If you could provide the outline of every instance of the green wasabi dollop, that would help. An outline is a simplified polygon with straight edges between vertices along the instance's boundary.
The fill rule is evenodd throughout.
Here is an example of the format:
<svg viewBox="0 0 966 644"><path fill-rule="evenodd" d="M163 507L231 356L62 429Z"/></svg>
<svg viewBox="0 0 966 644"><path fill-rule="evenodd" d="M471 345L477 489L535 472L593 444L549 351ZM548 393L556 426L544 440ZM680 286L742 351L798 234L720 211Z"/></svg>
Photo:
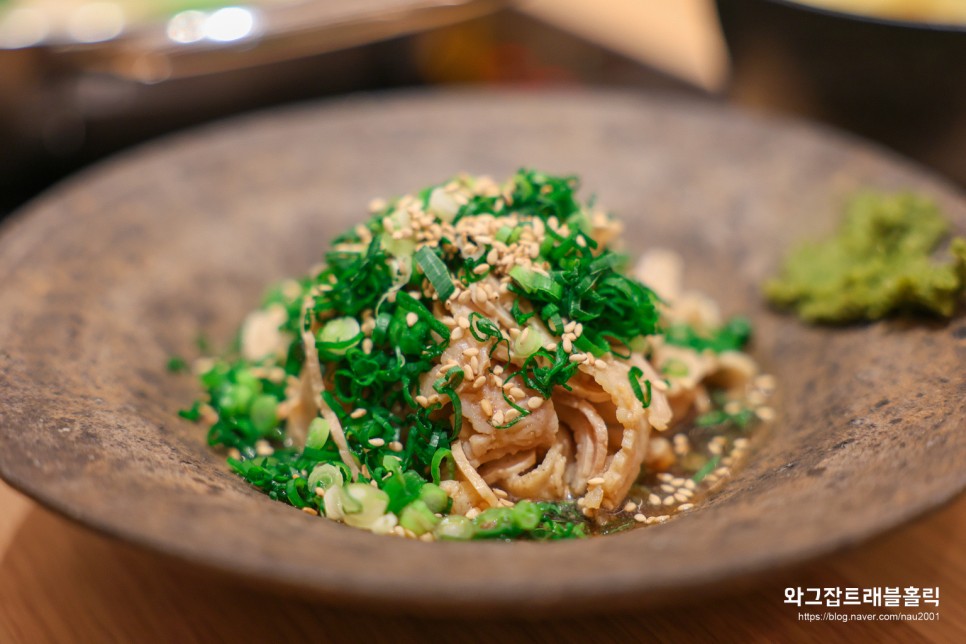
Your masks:
<svg viewBox="0 0 966 644"><path fill-rule="evenodd" d="M777 307L793 310L805 321L823 323L840 323L879 319L896 312L925 312L949 318L954 312L966 284L966 238L958 237L952 240L948 248L953 260L944 262L934 260L932 256L949 233L949 225L932 200L910 193L890 195L866 192L852 199L846 209L844 220L835 236L823 241L804 243L789 254L778 277L767 282L764 288L767 299Z"/></svg>

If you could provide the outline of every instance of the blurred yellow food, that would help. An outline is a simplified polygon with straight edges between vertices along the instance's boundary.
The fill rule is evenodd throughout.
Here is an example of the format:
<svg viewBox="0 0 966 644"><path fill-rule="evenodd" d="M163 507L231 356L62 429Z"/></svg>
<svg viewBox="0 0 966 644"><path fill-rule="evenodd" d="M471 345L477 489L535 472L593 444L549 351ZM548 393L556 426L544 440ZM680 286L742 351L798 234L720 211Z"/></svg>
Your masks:
<svg viewBox="0 0 966 644"><path fill-rule="evenodd" d="M801 3L834 10L886 18L939 23L966 24L966 0L795 0Z"/></svg>

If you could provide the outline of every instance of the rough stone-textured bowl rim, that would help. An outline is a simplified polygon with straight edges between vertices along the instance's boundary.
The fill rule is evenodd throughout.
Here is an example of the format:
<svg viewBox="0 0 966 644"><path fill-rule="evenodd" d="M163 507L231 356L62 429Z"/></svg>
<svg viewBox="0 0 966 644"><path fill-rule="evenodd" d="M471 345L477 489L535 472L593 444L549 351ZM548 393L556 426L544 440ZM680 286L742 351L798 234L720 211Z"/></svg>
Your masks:
<svg viewBox="0 0 966 644"><path fill-rule="evenodd" d="M741 567L698 571L667 583L650 584L640 575L619 575L619 582L610 587L599 579L583 590L576 588L569 598L561 599L558 592L533 595L534 585L508 583L500 595L484 592L479 596L441 596L439 587L402 597L393 583L381 588L370 583L344 589L293 568L267 568L257 564L213 558L206 551L155 537L139 530L137 526L86 514L83 510L67 504L36 481L22 476L0 455L0 474L14 487L57 512L104 533L194 563L293 591L306 592L337 602L386 601L401 609L424 609L435 604L467 613L484 608L519 614L561 608L581 610L611 608L632 603L655 605L694 596L695 591L721 590L720 583L753 579L767 572L797 564L862 541L935 508L962 491L966 478L954 481L910 507L903 514L802 549L792 555L760 556L757 560L742 562ZM65 199L93 179L103 177L144 160L156 160L196 140L226 139L230 129L240 126L257 129L259 124L294 116L302 118L318 108L307 107L244 118L190 132L129 152L76 175L23 209L14 221L5 223L4 237L44 232L31 230L32 213ZM778 132L784 129L803 129L800 125L775 120L754 119L738 113L690 103L664 100L646 100L623 93L602 93L592 100L626 102L640 101L641 107L669 112L680 110L703 117L727 119L744 122L744 126ZM882 162L933 190L954 204L960 199L956 190L926 176L897 159ZM396 106L428 105L449 100L441 96L413 93L396 99ZM833 144L876 159L891 156L844 137L846 143ZM336 102L320 110L317 118L324 119L329 111L358 106L371 109L373 104L367 98L348 102ZM494 101L494 94L459 93L451 100L467 102ZM804 136L829 141L840 137L815 129ZM553 94L548 100L573 98L574 94ZM465 548L494 548L499 544L474 544ZM520 95L495 95L512 103ZM539 547L558 548L564 544L547 544Z"/></svg>

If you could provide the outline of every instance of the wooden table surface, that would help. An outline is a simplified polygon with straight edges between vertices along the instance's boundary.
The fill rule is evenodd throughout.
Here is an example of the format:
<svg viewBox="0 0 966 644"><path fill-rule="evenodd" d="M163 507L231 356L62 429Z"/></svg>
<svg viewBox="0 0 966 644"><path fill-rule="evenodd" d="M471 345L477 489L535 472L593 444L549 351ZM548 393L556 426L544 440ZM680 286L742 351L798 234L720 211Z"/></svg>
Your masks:
<svg viewBox="0 0 966 644"><path fill-rule="evenodd" d="M946 508L850 552L840 553L731 595L677 608L548 621L469 621L386 615L378 605L367 611L339 609L272 594L97 535L54 515L0 483L0 643L81 642L209 642L213 641L412 642L428 640L485 642L506 641L665 641L842 642L965 642L966 635L966 497L960 497ZM940 587L939 621L807 622L798 620L799 608L784 604L784 587L867 587L890 586ZM862 612L886 615L915 609L869 609Z"/></svg>

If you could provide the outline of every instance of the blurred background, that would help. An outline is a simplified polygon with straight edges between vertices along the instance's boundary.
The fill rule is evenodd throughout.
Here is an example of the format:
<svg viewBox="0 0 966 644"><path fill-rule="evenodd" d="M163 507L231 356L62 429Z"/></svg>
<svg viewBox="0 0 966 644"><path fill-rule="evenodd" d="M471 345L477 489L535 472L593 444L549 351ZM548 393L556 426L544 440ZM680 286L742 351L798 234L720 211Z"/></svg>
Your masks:
<svg viewBox="0 0 966 644"><path fill-rule="evenodd" d="M966 185L966 0L407 0L170 0L0 0L0 217L68 174L118 150L181 128L272 105L355 92L414 86L478 84L539 88L551 86L622 86L737 104L753 110L796 115L855 132L920 161L962 186Z"/></svg>

